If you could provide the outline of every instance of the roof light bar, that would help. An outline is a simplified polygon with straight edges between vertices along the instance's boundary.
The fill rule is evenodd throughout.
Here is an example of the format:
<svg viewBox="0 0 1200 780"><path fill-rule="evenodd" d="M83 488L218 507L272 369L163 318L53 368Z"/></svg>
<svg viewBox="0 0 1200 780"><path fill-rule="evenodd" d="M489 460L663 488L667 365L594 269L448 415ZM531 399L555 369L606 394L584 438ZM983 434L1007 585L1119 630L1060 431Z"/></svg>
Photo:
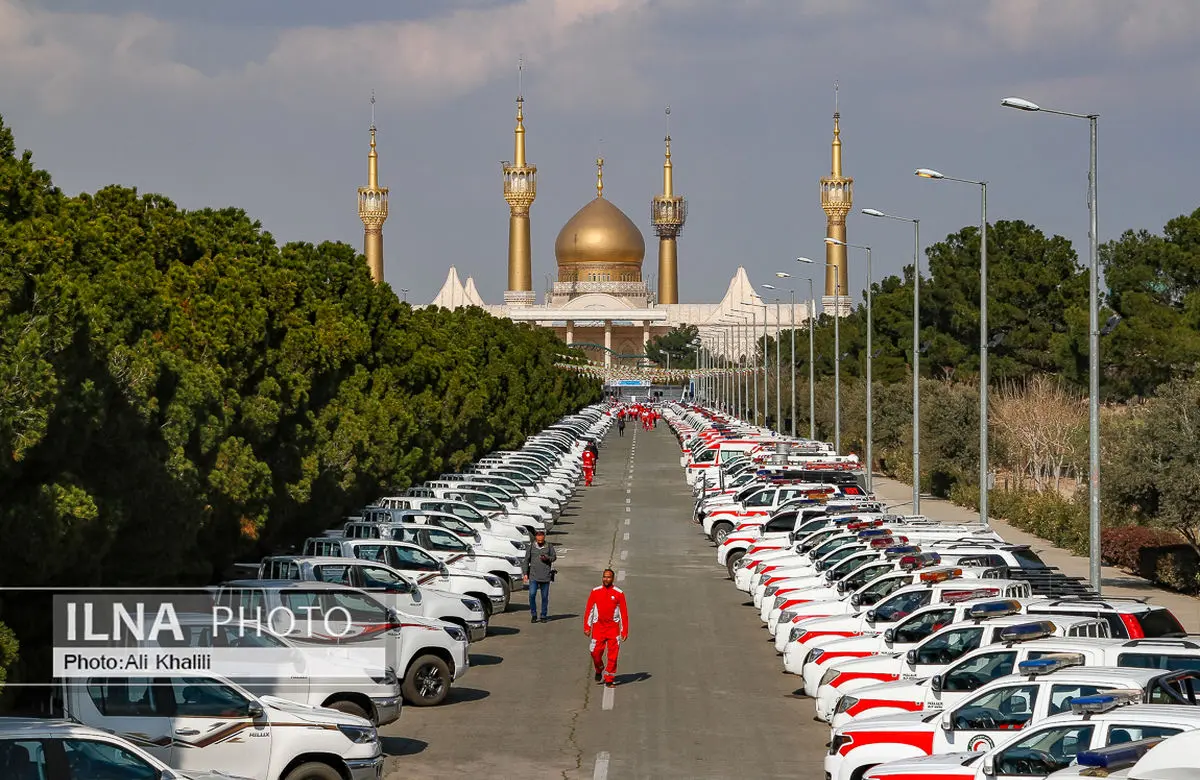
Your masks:
<svg viewBox="0 0 1200 780"><path fill-rule="evenodd" d="M944 569L942 570L925 572L919 575L919 581L925 583L936 583L960 577L962 573L961 569L954 569L950 570Z"/></svg>
<svg viewBox="0 0 1200 780"><path fill-rule="evenodd" d="M1162 736L1138 741L1114 745L1089 751L1082 751L1077 754L1076 762L1079 766L1097 769L1115 770L1129 768L1135 764L1151 749L1163 741Z"/></svg>
<svg viewBox="0 0 1200 780"><path fill-rule="evenodd" d="M982 619L1020 614L1023 608L1019 601L1009 599L973 605L968 609L967 616L973 619Z"/></svg>
<svg viewBox="0 0 1200 780"><path fill-rule="evenodd" d="M858 530L856 538L865 539L883 537L890 537L892 533L890 529L878 528L874 528L866 530ZM852 527L848 527L849 532L857 530Z"/></svg>
<svg viewBox="0 0 1200 780"><path fill-rule="evenodd" d="M889 536L884 537L879 537L870 540L869 547L876 550L881 549L891 549L897 540Z"/></svg>
<svg viewBox="0 0 1200 780"><path fill-rule="evenodd" d="M1095 713L1102 713L1110 711L1118 707L1141 702L1144 694L1141 690L1114 690L1106 693L1092 696L1078 697L1071 700L1070 704L1072 712L1076 714Z"/></svg>
<svg viewBox="0 0 1200 780"><path fill-rule="evenodd" d="M1037 659L1024 661L1018 664L1018 674L1026 675L1031 677L1048 674L1067 667L1083 665L1085 661L1084 655L1077 653L1058 653L1047 655Z"/></svg>
<svg viewBox="0 0 1200 780"><path fill-rule="evenodd" d="M964 601L968 601L985 598L997 595L997 589L991 588L983 588L967 591L951 592L943 593L942 602L949 604L956 604Z"/></svg>
<svg viewBox="0 0 1200 780"><path fill-rule="evenodd" d="M999 636L1000 642L1021 642L1053 636L1056 629L1055 624L1050 621L1038 621L1007 627L1001 630Z"/></svg>
<svg viewBox="0 0 1200 780"><path fill-rule="evenodd" d="M855 520L847 523L846 530L851 531L860 531L869 528L876 528L882 525L883 523L882 519L873 519L871 520Z"/></svg>
<svg viewBox="0 0 1200 780"><path fill-rule="evenodd" d="M900 559L899 566L902 570L909 571L921 568L928 566L940 564L941 558L939 554L935 553L922 553L908 556L906 556Z"/></svg>
<svg viewBox="0 0 1200 780"><path fill-rule="evenodd" d="M921 548L916 545L901 544L903 545L889 547L885 549L885 553L889 558L914 554L921 552Z"/></svg>

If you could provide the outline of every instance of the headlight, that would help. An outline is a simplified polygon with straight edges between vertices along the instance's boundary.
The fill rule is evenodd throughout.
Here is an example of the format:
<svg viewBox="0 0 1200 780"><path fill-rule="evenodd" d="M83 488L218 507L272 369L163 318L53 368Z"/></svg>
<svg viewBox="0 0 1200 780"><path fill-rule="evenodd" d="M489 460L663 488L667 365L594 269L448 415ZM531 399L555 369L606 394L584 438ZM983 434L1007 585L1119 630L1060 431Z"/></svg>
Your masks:
<svg viewBox="0 0 1200 780"><path fill-rule="evenodd" d="M507 557L506 555L505 559L508 564L512 566L518 566L521 562L519 558L513 557Z"/></svg>
<svg viewBox="0 0 1200 780"><path fill-rule="evenodd" d="M787 600L786 596L781 595L776 597L772 607L775 609L779 609L783 607Z"/></svg>
<svg viewBox="0 0 1200 780"><path fill-rule="evenodd" d="M839 671L835 668L830 668L822 677L819 684L822 686L829 684L840 675Z"/></svg>
<svg viewBox="0 0 1200 780"><path fill-rule="evenodd" d="M799 627L793 627L790 632L788 642L797 642L806 632L806 630ZM791 618L786 621L784 621L784 616L790 614L786 612L781 615L781 622L786 622L790 622Z"/></svg>
<svg viewBox="0 0 1200 780"><path fill-rule="evenodd" d="M369 744L377 741L377 730L373 727L365 727L346 725L338 725L337 729L352 742L356 744Z"/></svg>
<svg viewBox="0 0 1200 780"><path fill-rule="evenodd" d="M765 568L767 564L765 562L761 562L755 565L754 573L757 574L761 573Z"/></svg>
<svg viewBox="0 0 1200 780"><path fill-rule="evenodd" d="M524 542L514 540L510 540L510 543L519 551L525 551L527 548Z"/></svg>
<svg viewBox="0 0 1200 780"><path fill-rule="evenodd" d="M857 698L850 695L845 695L839 699L835 709L835 714L840 714L846 712L860 701Z"/></svg>
<svg viewBox="0 0 1200 780"><path fill-rule="evenodd" d="M829 756L837 755L841 747L851 741L851 737L840 734L835 734L832 738L830 743L829 752Z"/></svg>
<svg viewBox="0 0 1200 780"><path fill-rule="evenodd" d="M790 623L795 618L796 614L795 612L789 610L781 613L779 619L779 623L784 624ZM793 634L796 631L801 629L793 629Z"/></svg>
<svg viewBox="0 0 1200 780"><path fill-rule="evenodd" d="M822 649L814 648L805 656L805 665L814 662L822 656L826 652Z"/></svg>
<svg viewBox="0 0 1200 780"><path fill-rule="evenodd" d="M503 582L498 578L494 576L490 575L485 575L484 578L488 585L498 588L503 588Z"/></svg>
<svg viewBox="0 0 1200 780"><path fill-rule="evenodd" d="M395 670L390 666L383 670L367 670L368 676L375 682L379 684L391 686L397 684L398 680Z"/></svg>
<svg viewBox="0 0 1200 780"><path fill-rule="evenodd" d="M776 585L771 585L766 588L764 593L764 597L769 597L773 596L780 590L780 586Z"/></svg>
<svg viewBox="0 0 1200 780"><path fill-rule="evenodd" d="M482 611L482 606L479 600L472 598L462 598L460 600L464 607L470 611L474 612L477 611Z"/></svg>
<svg viewBox="0 0 1200 780"><path fill-rule="evenodd" d="M459 626L447 626L443 629L453 640L462 642L467 640L467 635Z"/></svg>
<svg viewBox="0 0 1200 780"><path fill-rule="evenodd" d="M746 562L744 557L739 559L735 562L734 567L735 571L736 570L742 569L746 567Z"/></svg>

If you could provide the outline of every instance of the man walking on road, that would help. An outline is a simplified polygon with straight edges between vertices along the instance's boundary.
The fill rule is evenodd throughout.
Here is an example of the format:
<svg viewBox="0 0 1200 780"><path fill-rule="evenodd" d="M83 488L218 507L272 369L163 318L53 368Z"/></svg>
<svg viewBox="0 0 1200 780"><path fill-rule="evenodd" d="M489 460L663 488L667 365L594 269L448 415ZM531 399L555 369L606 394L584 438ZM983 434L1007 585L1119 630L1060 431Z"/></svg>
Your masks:
<svg viewBox="0 0 1200 780"><path fill-rule="evenodd" d="M602 585L593 589L589 596L584 615L584 632L591 640L589 648L595 670L595 682L603 682L608 687L615 687L615 675L619 653L620 644L628 639L629 621L625 595L622 590L614 586L615 575L612 569L605 569L602 576Z"/></svg>
<svg viewBox="0 0 1200 780"><path fill-rule="evenodd" d="M625 420L623 415L618 417L617 427L618 431L619 437L623 437L625 429Z"/></svg>
<svg viewBox="0 0 1200 780"><path fill-rule="evenodd" d="M536 623L539 619L537 596L541 591L541 600L540 619L542 623L548 622L548 604L550 587L554 573L553 565L556 560L556 552L553 544L546 541L545 532L539 529L535 534L534 543L528 547L522 566L524 582L528 585L531 623Z"/></svg>
<svg viewBox="0 0 1200 780"><path fill-rule="evenodd" d="M591 449L585 449L582 454L582 463L583 473L585 480L585 486L591 486L594 475L596 458Z"/></svg>

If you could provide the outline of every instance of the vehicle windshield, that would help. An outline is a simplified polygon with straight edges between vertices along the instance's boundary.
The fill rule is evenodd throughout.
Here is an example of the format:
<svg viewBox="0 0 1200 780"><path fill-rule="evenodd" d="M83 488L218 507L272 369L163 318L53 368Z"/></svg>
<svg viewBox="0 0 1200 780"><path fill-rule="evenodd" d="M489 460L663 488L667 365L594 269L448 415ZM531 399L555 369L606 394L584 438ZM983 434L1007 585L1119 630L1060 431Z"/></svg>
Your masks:
<svg viewBox="0 0 1200 780"><path fill-rule="evenodd" d="M1036 553L1026 548L1019 548L1012 551L1013 555L1021 565L1021 568L1032 569L1042 569L1047 568L1045 564Z"/></svg>
<svg viewBox="0 0 1200 780"><path fill-rule="evenodd" d="M1165 637L1186 637L1187 633L1180 623L1170 611L1166 608L1149 610L1134 614L1146 638Z"/></svg>

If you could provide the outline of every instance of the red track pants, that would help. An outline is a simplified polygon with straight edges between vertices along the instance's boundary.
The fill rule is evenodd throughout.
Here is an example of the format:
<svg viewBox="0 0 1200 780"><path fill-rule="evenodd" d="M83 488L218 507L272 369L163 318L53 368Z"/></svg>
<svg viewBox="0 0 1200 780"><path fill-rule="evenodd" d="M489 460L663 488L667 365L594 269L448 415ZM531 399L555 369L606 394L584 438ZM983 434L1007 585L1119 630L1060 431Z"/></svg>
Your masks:
<svg viewBox="0 0 1200 780"><path fill-rule="evenodd" d="M603 679L606 683L614 681L619 653L620 643L616 637L610 638L593 638L590 643L590 651L596 673L603 673ZM605 666L605 655L607 651L607 663Z"/></svg>
<svg viewBox="0 0 1200 780"><path fill-rule="evenodd" d="M585 484L587 486L591 486L593 481L594 473L594 468L586 468L585 466L584 470Z"/></svg>

